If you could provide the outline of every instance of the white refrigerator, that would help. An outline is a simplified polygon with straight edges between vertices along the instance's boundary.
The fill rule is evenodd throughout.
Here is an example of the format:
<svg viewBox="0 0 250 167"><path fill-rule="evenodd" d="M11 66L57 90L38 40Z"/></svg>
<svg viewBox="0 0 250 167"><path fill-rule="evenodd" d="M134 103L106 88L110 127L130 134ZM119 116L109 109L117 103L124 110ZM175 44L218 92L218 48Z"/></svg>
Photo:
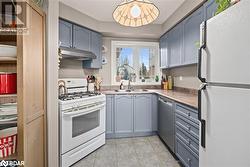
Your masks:
<svg viewBox="0 0 250 167"><path fill-rule="evenodd" d="M202 23L201 28L201 47L199 50L198 77L203 83L199 92L199 104L198 109L200 124L200 136L199 167L250 167L250 0L243 0L207 21Z"/></svg>

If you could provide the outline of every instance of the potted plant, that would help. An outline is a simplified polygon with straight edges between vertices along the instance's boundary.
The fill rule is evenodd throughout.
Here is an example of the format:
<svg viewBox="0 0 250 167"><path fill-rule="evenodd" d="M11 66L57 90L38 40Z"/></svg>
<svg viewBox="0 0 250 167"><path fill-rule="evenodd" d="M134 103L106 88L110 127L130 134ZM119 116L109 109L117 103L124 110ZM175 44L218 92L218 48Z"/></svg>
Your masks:
<svg viewBox="0 0 250 167"><path fill-rule="evenodd" d="M217 10L215 14L216 15L220 13L236 3L240 1L241 0L215 0L217 4L218 5Z"/></svg>

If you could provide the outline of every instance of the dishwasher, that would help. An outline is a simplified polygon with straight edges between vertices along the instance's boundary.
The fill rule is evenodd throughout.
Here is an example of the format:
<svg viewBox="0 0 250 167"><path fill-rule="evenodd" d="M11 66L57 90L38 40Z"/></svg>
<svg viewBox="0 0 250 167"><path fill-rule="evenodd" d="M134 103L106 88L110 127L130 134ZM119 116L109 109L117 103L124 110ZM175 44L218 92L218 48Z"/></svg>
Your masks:
<svg viewBox="0 0 250 167"><path fill-rule="evenodd" d="M173 152L174 152L175 144L175 133L174 126L175 128L174 116L173 103L172 101L167 99L168 98L160 97L159 96L158 103L159 108L158 119L158 133L160 137L171 150Z"/></svg>

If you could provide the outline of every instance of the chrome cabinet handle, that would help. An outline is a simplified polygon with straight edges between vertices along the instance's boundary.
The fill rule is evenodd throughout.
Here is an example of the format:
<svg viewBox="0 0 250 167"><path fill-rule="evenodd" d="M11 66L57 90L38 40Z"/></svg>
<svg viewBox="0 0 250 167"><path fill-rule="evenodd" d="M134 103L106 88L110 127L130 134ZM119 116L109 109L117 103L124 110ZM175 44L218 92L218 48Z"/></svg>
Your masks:
<svg viewBox="0 0 250 167"><path fill-rule="evenodd" d="M188 160L188 163L189 167L191 166L191 159L190 158L186 159Z"/></svg>
<svg viewBox="0 0 250 167"><path fill-rule="evenodd" d="M202 103L201 105L202 101L201 103L202 99L201 100L202 95L202 91L206 89L207 83L203 83L198 91L198 120L200 121L201 125L201 145L204 149L205 147L205 132L206 122L204 119L203 120L201 115L202 113L201 109Z"/></svg>
<svg viewBox="0 0 250 167"><path fill-rule="evenodd" d="M206 22L205 20L202 24L202 44L199 49L198 52L198 78L199 78L201 82L206 82L206 80L204 77L203 79L201 75L201 71L202 55L202 50L206 48Z"/></svg>

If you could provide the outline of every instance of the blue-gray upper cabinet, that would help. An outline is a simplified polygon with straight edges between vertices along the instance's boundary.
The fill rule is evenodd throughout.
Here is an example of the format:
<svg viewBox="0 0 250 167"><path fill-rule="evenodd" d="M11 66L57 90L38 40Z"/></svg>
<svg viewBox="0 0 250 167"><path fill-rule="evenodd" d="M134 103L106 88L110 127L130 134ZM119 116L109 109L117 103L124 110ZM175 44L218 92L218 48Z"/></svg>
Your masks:
<svg viewBox="0 0 250 167"><path fill-rule="evenodd" d="M203 22L204 18L204 10L203 6L197 10L188 17L183 21L184 36L183 45L183 60L182 64L184 65L189 64L194 64L198 62L198 52L200 37L200 24Z"/></svg>
<svg viewBox="0 0 250 167"><path fill-rule="evenodd" d="M90 51L91 33L91 31L85 28L75 25L73 25L73 48L75 48L81 50Z"/></svg>
<svg viewBox="0 0 250 167"><path fill-rule="evenodd" d="M183 23L180 23L172 29L168 34L168 38L169 62L169 67L171 67L180 66L182 61L182 57L183 33Z"/></svg>
<svg viewBox="0 0 250 167"><path fill-rule="evenodd" d="M168 67L168 55L167 51L168 53L167 44L167 34L166 34L160 38L160 68L164 69Z"/></svg>
<svg viewBox="0 0 250 167"><path fill-rule="evenodd" d="M114 122L113 118L114 114L114 96L112 95L107 95L106 98L106 135L113 134L114 132L114 124L113 126Z"/></svg>
<svg viewBox="0 0 250 167"><path fill-rule="evenodd" d="M115 113L114 111L115 117L115 133L125 134L134 132L133 131L133 96L129 95L116 95L115 98Z"/></svg>
<svg viewBox="0 0 250 167"><path fill-rule="evenodd" d="M218 5L216 4L215 0L209 0L205 3L204 4L204 12L205 10L204 14L205 12L204 16L204 19L207 20L211 18L215 15L217 8Z"/></svg>
<svg viewBox="0 0 250 167"><path fill-rule="evenodd" d="M91 32L91 38L90 47L90 51L96 55L96 59L85 61L83 61L83 67L85 68L89 68L98 69L102 67L102 56L101 52L102 44L102 35L99 33L95 32Z"/></svg>
<svg viewBox="0 0 250 167"><path fill-rule="evenodd" d="M140 95L134 95L134 132L152 132L152 108L151 94L144 94Z"/></svg>
<svg viewBox="0 0 250 167"><path fill-rule="evenodd" d="M68 47L68 48L72 47L72 33L73 25L70 23L60 19L59 22L59 46Z"/></svg>

